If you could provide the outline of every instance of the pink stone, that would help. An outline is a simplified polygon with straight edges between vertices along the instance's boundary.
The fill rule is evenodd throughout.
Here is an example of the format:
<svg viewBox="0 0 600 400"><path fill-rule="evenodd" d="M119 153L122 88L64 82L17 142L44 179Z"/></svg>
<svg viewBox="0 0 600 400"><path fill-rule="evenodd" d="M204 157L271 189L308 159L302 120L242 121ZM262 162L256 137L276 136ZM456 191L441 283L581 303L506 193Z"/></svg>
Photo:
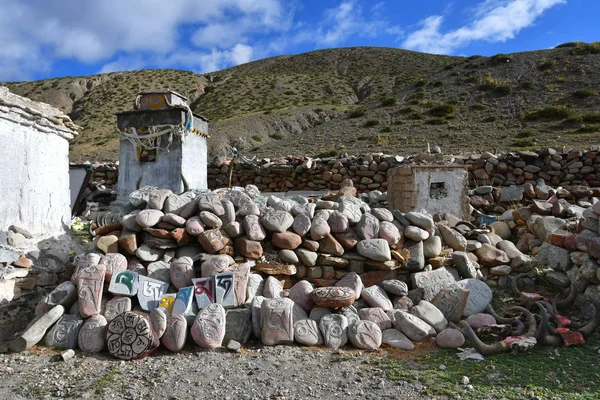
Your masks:
<svg viewBox="0 0 600 400"><path fill-rule="evenodd" d="M466 322L474 329L477 329L486 326L493 325L497 323L494 317L489 314L483 313L476 313L466 318Z"/></svg>
<svg viewBox="0 0 600 400"><path fill-rule="evenodd" d="M86 318L95 315L100 314L101 310L101 305L103 286L106 273L106 266L102 265L92 266L86 267L79 271L79 276L77 285L78 291L80 313L82 317Z"/></svg>
<svg viewBox="0 0 600 400"><path fill-rule="evenodd" d="M285 298L277 298L273 299L265 299L261 305L261 338L263 345L268 345L287 344L292 343L294 338L293 317L293 309L294 303L291 299Z"/></svg>
<svg viewBox="0 0 600 400"><path fill-rule="evenodd" d="M296 283L290 290L288 297L301 307L303 309L308 312L311 310L314 304L309 294L314 290L311 284L307 280L303 280Z"/></svg>
<svg viewBox="0 0 600 400"><path fill-rule="evenodd" d="M370 308L364 308L360 309L358 314L361 320L365 320L373 322L377 324L382 331L388 329L392 328L392 321L382 308L378 307L374 307Z"/></svg>
<svg viewBox="0 0 600 400"><path fill-rule="evenodd" d="M200 311L196 317L191 329L191 334L195 343L204 348L213 349L220 347L225 336L226 318L225 309L219 304L211 304Z"/></svg>
<svg viewBox="0 0 600 400"><path fill-rule="evenodd" d="M173 352L177 352L181 350L184 346L186 341L187 335L187 321L184 315L180 314L168 318L166 330L164 334L161 339L161 343L169 350Z"/></svg>
<svg viewBox="0 0 600 400"><path fill-rule="evenodd" d="M185 287L191 286L192 282L191 280L194 276L193 262L192 258L187 256L178 258L172 261L170 267L170 273L171 283L178 289Z"/></svg>

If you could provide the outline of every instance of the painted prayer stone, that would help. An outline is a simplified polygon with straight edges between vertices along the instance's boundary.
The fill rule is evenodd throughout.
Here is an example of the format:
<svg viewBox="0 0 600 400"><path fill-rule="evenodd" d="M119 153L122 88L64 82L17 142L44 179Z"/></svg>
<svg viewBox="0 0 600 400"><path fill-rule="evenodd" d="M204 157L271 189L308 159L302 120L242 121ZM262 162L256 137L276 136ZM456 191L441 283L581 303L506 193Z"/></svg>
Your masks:
<svg viewBox="0 0 600 400"><path fill-rule="evenodd" d="M85 321L79 331L78 338L78 347L84 352L92 353L101 352L105 346L105 330L107 322L104 316L100 315L95 315L85 320Z"/></svg>
<svg viewBox="0 0 600 400"><path fill-rule="evenodd" d="M266 299L262 302L261 309L261 337L263 345L268 345L287 344L292 343L294 338L293 317L293 310L294 302L287 298L276 298L272 299Z"/></svg>
<svg viewBox="0 0 600 400"><path fill-rule="evenodd" d="M191 329L191 334L195 343L204 348L213 349L220 347L224 338L226 326L226 316L224 308L219 304L212 304L200 311L196 317Z"/></svg>
<svg viewBox="0 0 600 400"><path fill-rule="evenodd" d="M158 280L143 276L138 276L139 286L137 297L141 308L145 311L151 311L159 306L161 296L167 292L169 284Z"/></svg>
<svg viewBox="0 0 600 400"><path fill-rule="evenodd" d="M105 265L106 269L105 280L105 284L108 286L111 281L112 275L119 272L127 270L127 259L122 254L118 253L108 253L103 256L98 264Z"/></svg>
<svg viewBox="0 0 600 400"><path fill-rule="evenodd" d="M165 333L161 338L161 343L169 350L173 352L178 352L184 347L187 336L187 321L184 315L179 314L171 317L167 320L167 324Z"/></svg>
<svg viewBox="0 0 600 400"><path fill-rule="evenodd" d="M382 342L382 332L379 326L375 322L364 320L362 320L352 325L348 329L348 337L353 346L359 349L373 351L379 348Z"/></svg>
<svg viewBox="0 0 600 400"><path fill-rule="evenodd" d="M104 315L108 323L114 319L114 318L124 312L131 311L131 299L128 297L121 296L113 298L107 302L105 310Z"/></svg>
<svg viewBox="0 0 600 400"><path fill-rule="evenodd" d="M118 316L108 324L106 334L106 342L108 350L112 356L124 360L130 360L144 357L158 347L159 343L153 332L149 318L144 315L129 311Z"/></svg>
<svg viewBox="0 0 600 400"><path fill-rule="evenodd" d="M173 294L163 294L160 299L159 302L159 307L163 308L167 313L169 315L171 315L175 300L176 294L172 293Z"/></svg>
<svg viewBox="0 0 600 400"><path fill-rule="evenodd" d="M298 321L294 323L294 338L296 342L309 346L318 346L323 344L323 337L319 329L317 322L311 319L306 318Z"/></svg>
<svg viewBox="0 0 600 400"><path fill-rule="evenodd" d="M170 267L170 276L172 284L178 289L184 287L191 286L191 280L194 276L193 261L191 257L181 257L172 261Z"/></svg>
<svg viewBox="0 0 600 400"><path fill-rule="evenodd" d="M215 283L215 293L216 303L221 304L224 308L235 307L234 278L233 273L229 272L229 273L218 274L214 277Z"/></svg>
<svg viewBox="0 0 600 400"><path fill-rule="evenodd" d="M329 314L323 316L319 322L319 326L324 339L324 343L326 347L336 350L346 344L348 340L348 320L344 315L338 314Z"/></svg>
<svg viewBox="0 0 600 400"><path fill-rule="evenodd" d="M84 321L77 316L64 314L47 333L45 339L46 346L67 349L75 349L77 346L79 331Z"/></svg>
<svg viewBox="0 0 600 400"><path fill-rule="evenodd" d="M126 270L112 275L111 281L108 290L111 293L117 295L130 296L135 296L138 291L138 273L130 270Z"/></svg>
<svg viewBox="0 0 600 400"><path fill-rule="evenodd" d="M183 314L183 315L187 314L191 311L194 298L194 286L190 286L179 289L178 293L177 293L171 314L174 316L176 315Z"/></svg>
<svg viewBox="0 0 600 400"><path fill-rule="evenodd" d="M345 287L320 287L322 288L317 288L309 294L316 305L321 307L336 308L350 306L355 300L355 292L351 288Z"/></svg>
<svg viewBox="0 0 600 400"><path fill-rule="evenodd" d="M215 296L214 279L211 277L207 278L203 278L193 279L192 280L194 286L195 296L198 308L202 309L206 307L215 302Z"/></svg>
<svg viewBox="0 0 600 400"><path fill-rule="evenodd" d="M88 266L81 270L79 275L77 287L78 286L79 307L81 316L85 318L95 315L100 314L103 286L106 271L106 267L104 265Z"/></svg>

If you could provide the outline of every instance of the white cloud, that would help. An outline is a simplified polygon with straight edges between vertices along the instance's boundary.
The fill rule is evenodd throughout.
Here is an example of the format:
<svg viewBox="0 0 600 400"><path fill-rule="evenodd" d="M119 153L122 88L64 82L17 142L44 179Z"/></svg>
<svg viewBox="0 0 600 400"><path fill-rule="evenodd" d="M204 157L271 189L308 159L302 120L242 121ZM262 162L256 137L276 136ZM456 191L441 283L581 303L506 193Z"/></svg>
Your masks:
<svg viewBox="0 0 600 400"><path fill-rule="evenodd" d="M567 0L486 0L474 9L474 20L469 24L454 30L443 33L441 29L444 18L443 16L430 16L422 21L420 29L408 35L403 44L405 48L431 53L444 54L451 54L455 49L465 46L474 41L504 42L515 37L521 30L534 24L537 18L541 16L543 12L559 4L563 4Z"/></svg>

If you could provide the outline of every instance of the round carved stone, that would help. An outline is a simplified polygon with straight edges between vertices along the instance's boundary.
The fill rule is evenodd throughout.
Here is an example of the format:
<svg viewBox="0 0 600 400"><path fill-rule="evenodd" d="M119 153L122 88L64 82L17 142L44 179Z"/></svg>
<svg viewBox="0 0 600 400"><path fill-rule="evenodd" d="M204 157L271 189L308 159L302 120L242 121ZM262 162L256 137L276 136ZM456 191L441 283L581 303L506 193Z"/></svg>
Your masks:
<svg viewBox="0 0 600 400"><path fill-rule="evenodd" d="M107 322L104 316L100 315L94 315L86 320L79 331L78 338L78 345L81 350L85 352L92 353L101 352L105 346L104 334Z"/></svg>
<svg viewBox="0 0 600 400"><path fill-rule="evenodd" d="M356 298L354 289L346 287L323 287L319 288L316 288L310 295L313 301L317 306L324 307L333 308L346 307L352 305Z"/></svg>
<svg viewBox="0 0 600 400"><path fill-rule="evenodd" d="M158 346L159 342L153 332L149 318L144 315L134 312L126 312L113 319L108 325L106 335L106 339L107 347L111 355L122 360L129 360L142 358L149 354Z"/></svg>

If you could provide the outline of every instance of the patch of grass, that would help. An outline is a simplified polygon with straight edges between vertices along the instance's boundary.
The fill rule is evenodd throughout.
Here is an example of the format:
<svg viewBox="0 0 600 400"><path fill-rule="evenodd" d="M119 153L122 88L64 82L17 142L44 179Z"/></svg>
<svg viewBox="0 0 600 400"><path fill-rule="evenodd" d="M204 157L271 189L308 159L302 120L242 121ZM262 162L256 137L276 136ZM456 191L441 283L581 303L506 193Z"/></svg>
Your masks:
<svg viewBox="0 0 600 400"><path fill-rule="evenodd" d="M426 121L426 123L430 125L443 125L449 123L443 118L433 118Z"/></svg>
<svg viewBox="0 0 600 400"><path fill-rule="evenodd" d="M98 380L94 381L90 386L89 390L90 390L99 395L103 395L106 390L111 387L114 387L120 378L122 378L121 373L118 366L115 365L101 376Z"/></svg>
<svg viewBox="0 0 600 400"><path fill-rule="evenodd" d="M534 141L530 139L517 139L519 140L515 140L512 144L513 147L523 148L530 147L534 146Z"/></svg>
<svg viewBox="0 0 600 400"><path fill-rule="evenodd" d="M275 134L271 134L268 136L275 140L280 140L284 138L284 135L283 135L279 133L273 133Z"/></svg>
<svg viewBox="0 0 600 400"><path fill-rule="evenodd" d="M339 153L339 151L335 149L329 149L331 150L326 150L319 153L317 156L318 157L324 158L325 157L334 157L338 155Z"/></svg>
<svg viewBox="0 0 600 400"><path fill-rule="evenodd" d="M387 126L383 128L382 128L381 132L384 132L388 133L393 131L392 127L388 126Z"/></svg>
<svg viewBox="0 0 600 400"><path fill-rule="evenodd" d="M564 106L549 106L542 109L535 111L529 113L525 115L525 120L531 121L544 120L562 120L567 118L573 115L573 111L571 109Z"/></svg>
<svg viewBox="0 0 600 400"><path fill-rule="evenodd" d="M572 96L581 99L585 99L591 97L596 96L596 92L593 91L588 89L580 89L572 93Z"/></svg>
<svg viewBox="0 0 600 400"><path fill-rule="evenodd" d="M520 138L528 138L533 136L537 133L535 130L531 129L525 129L523 130L517 134L517 137Z"/></svg>
<svg viewBox="0 0 600 400"><path fill-rule="evenodd" d="M482 110L486 109L486 106L482 104L478 103L471 105L470 109L471 108L473 110Z"/></svg>
<svg viewBox="0 0 600 400"><path fill-rule="evenodd" d="M581 55L600 54L600 42L587 43L579 42L575 42L575 46L573 46L569 52L570 55Z"/></svg>
<svg viewBox="0 0 600 400"><path fill-rule="evenodd" d="M554 47L557 48L571 48L580 46L585 44L585 42L567 42Z"/></svg>
<svg viewBox="0 0 600 400"><path fill-rule="evenodd" d="M415 87L420 88L421 88L427 85L428 81L427 79L423 78L421 78L415 83Z"/></svg>
<svg viewBox="0 0 600 400"><path fill-rule="evenodd" d="M500 53L493 56L489 59L495 64L505 64L513 61L513 57L510 55L508 55Z"/></svg>
<svg viewBox="0 0 600 400"><path fill-rule="evenodd" d="M253 135L252 138L254 141L258 142L262 142L262 138L261 137L257 135Z"/></svg>
<svg viewBox="0 0 600 400"><path fill-rule="evenodd" d="M500 398L511 400L530 398L557 399L597 399L600 392L600 364L597 352L598 348L597 340L592 339L585 345L557 349L557 354L552 347L535 346L530 352L518 354L506 353L493 356L484 361L465 360L461 361L454 350L433 350L415 358L412 362L386 359L380 362L379 367L393 380L415 382L422 384L427 396L448 396L448 398L473 399L483 399ZM473 389L469 390L461 382L463 376L467 376ZM445 369L439 369L440 365L444 365Z"/></svg>
<svg viewBox="0 0 600 400"><path fill-rule="evenodd" d="M366 109L361 107L354 110L349 113L349 118L358 118L364 116L366 113Z"/></svg>
<svg viewBox="0 0 600 400"><path fill-rule="evenodd" d="M481 120L485 123L489 123L494 122L498 120L498 117L496 116L489 116Z"/></svg>
<svg viewBox="0 0 600 400"><path fill-rule="evenodd" d="M552 59L551 60L545 59L538 64L537 69L541 71L546 71L551 69L555 66L556 62L556 60Z"/></svg>
<svg viewBox="0 0 600 400"><path fill-rule="evenodd" d="M583 122L590 123L600 123L600 112L595 112L597 113L589 113L581 115L581 119Z"/></svg>
<svg viewBox="0 0 600 400"><path fill-rule="evenodd" d="M505 96L510 94L511 92L511 87L507 84L501 84L497 86L493 89L493 91L494 93L499 96Z"/></svg>
<svg viewBox="0 0 600 400"><path fill-rule="evenodd" d="M368 120L366 121L364 126L367 127L371 127L376 126L380 124L380 121L375 119L371 119L373 120Z"/></svg>
<svg viewBox="0 0 600 400"><path fill-rule="evenodd" d="M430 109L430 114L437 117L443 117L452 113L455 112L455 105L451 104L440 104Z"/></svg>
<svg viewBox="0 0 600 400"><path fill-rule="evenodd" d="M600 130L600 125L582 125L582 126L574 132L579 133L590 133L599 132Z"/></svg>
<svg viewBox="0 0 600 400"><path fill-rule="evenodd" d="M397 99L394 97L390 98L387 98L383 100L382 101L382 106L392 106L396 104L397 103Z"/></svg>
<svg viewBox="0 0 600 400"><path fill-rule="evenodd" d="M534 88L534 82L532 81L525 81L520 84L521 89L530 90Z"/></svg>

